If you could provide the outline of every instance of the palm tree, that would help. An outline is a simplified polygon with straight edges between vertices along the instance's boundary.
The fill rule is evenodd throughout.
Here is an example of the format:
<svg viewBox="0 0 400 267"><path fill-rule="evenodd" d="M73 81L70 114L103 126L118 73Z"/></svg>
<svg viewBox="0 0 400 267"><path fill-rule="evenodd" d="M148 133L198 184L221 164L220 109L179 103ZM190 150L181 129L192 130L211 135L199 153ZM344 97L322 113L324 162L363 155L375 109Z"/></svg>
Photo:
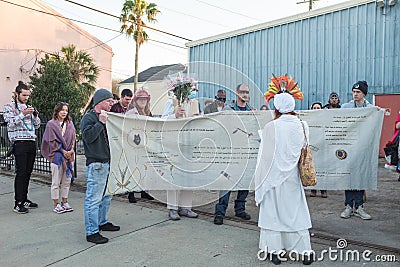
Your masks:
<svg viewBox="0 0 400 267"><path fill-rule="evenodd" d="M55 58L60 59L68 63L73 81L78 87L81 92L85 97L89 97L95 89L95 85L99 73L99 69L97 65L95 65L93 57L89 53L80 50L76 50L75 45L71 44L61 48L61 54L56 55Z"/></svg>
<svg viewBox="0 0 400 267"><path fill-rule="evenodd" d="M121 32L125 32L127 36L133 36L136 44L135 51L135 66L134 93L137 89L138 79L138 58L139 48L148 38L148 34L142 29L145 24L142 18L145 14L148 22L156 22L155 16L161 12L157 9L157 5L154 3L148 3L143 0L126 0L123 6L121 15L120 20L122 23Z"/></svg>

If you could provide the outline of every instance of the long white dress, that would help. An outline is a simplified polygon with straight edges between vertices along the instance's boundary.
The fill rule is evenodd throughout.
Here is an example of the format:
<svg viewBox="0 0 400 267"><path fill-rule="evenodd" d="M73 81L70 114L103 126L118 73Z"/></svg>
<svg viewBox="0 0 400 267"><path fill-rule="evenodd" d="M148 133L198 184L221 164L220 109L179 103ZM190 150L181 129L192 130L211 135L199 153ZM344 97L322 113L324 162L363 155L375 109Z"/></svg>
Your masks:
<svg viewBox="0 0 400 267"><path fill-rule="evenodd" d="M304 254L311 250L310 239L308 229L312 227L304 190L299 177L298 162L301 153L301 149L305 144L305 139L301 122L295 115L282 115L281 117L266 124L260 135L261 141L255 174L256 188L255 196L256 202L260 206L259 219L258 224L261 229L259 246L261 250L271 252L283 250L291 250L299 253ZM308 125L303 121L303 123L308 137Z"/></svg>

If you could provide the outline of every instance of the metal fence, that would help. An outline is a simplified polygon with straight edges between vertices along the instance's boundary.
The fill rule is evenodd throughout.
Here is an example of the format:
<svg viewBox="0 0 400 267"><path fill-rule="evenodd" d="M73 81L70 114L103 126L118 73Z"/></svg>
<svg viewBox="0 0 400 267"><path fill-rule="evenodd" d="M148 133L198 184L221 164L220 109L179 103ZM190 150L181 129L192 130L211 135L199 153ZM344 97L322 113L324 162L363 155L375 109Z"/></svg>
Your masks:
<svg viewBox="0 0 400 267"><path fill-rule="evenodd" d="M8 138L7 125L3 118L3 114L0 114L0 167L5 169L10 170L14 169L15 165L14 156L12 155L7 158L7 153L10 148L11 144ZM45 159L41 154L40 148L47 121L51 118L41 118L41 126L36 131L37 138L36 147L36 158L34 163L33 172L44 174L48 174L51 173L50 162ZM74 172L76 175L77 166L75 160L74 167ZM75 147L75 153L77 150L76 145Z"/></svg>

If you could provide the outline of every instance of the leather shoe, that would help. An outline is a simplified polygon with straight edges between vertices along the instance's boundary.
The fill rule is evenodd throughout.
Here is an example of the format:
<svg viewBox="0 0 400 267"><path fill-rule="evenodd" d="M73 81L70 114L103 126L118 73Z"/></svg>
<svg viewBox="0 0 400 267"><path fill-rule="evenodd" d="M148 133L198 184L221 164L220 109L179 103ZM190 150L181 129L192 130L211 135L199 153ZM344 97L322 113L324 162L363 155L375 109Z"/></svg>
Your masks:
<svg viewBox="0 0 400 267"><path fill-rule="evenodd" d="M277 254L271 254L271 262L275 265L279 265L281 264L281 260L279 259Z"/></svg>
<svg viewBox="0 0 400 267"><path fill-rule="evenodd" d="M241 212L241 213L234 215L237 217L239 217L244 220L250 220L251 218L251 217L248 213L244 212Z"/></svg>
<svg viewBox="0 0 400 267"><path fill-rule="evenodd" d="M154 200L154 198L149 194L145 191L141 191L141 198L143 199Z"/></svg>
<svg viewBox="0 0 400 267"><path fill-rule="evenodd" d="M106 224L99 226L99 230L104 231L118 231L120 230L120 226L113 225L111 222L107 222Z"/></svg>
<svg viewBox="0 0 400 267"><path fill-rule="evenodd" d="M304 255L303 258L303 265L310 265L313 261L313 257L312 259L311 255Z"/></svg>
<svg viewBox="0 0 400 267"><path fill-rule="evenodd" d="M128 201L131 203L136 203L137 202L135 196L134 197L134 192L129 192L128 197Z"/></svg>
<svg viewBox="0 0 400 267"><path fill-rule="evenodd" d="M223 216L221 215L216 215L214 219L214 224L218 225L222 225L223 223Z"/></svg>
<svg viewBox="0 0 400 267"><path fill-rule="evenodd" d="M86 240L89 242L97 244L103 244L108 242L108 238L107 238L103 236L98 232L97 233L90 235L86 236Z"/></svg>

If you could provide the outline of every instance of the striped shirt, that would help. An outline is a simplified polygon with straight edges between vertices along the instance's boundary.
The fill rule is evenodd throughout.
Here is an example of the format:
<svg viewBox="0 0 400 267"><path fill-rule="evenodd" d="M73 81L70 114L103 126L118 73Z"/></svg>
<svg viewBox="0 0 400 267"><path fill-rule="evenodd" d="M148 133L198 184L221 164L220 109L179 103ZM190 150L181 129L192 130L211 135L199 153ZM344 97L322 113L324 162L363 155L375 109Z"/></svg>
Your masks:
<svg viewBox="0 0 400 267"><path fill-rule="evenodd" d="M38 129L40 126L40 119L37 115L36 119L32 114L28 114L24 116L21 110L27 109L27 105L25 104L18 103L18 106L16 108L15 102L7 103L3 108L3 115L5 122L7 122L8 137L11 142L22 140L30 140L35 141L36 139L35 129Z"/></svg>

